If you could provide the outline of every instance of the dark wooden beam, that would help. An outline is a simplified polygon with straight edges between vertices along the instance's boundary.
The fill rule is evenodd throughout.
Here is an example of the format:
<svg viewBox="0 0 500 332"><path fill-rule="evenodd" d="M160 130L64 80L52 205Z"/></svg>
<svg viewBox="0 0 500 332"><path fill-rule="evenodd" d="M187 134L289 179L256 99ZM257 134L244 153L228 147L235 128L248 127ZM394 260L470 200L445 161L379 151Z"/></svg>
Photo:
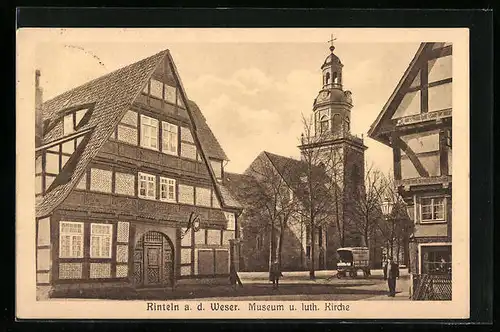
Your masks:
<svg viewBox="0 0 500 332"><path fill-rule="evenodd" d="M399 138L396 138L393 143L394 143L394 148L398 147L402 149L408 157L414 166L421 177L429 177L429 175L427 171L415 153L404 141Z"/></svg>
<svg viewBox="0 0 500 332"><path fill-rule="evenodd" d="M449 166L448 163L448 148L447 144L448 132L447 130L441 130L439 133L439 142L440 164L440 174L443 175L448 175Z"/></svg>

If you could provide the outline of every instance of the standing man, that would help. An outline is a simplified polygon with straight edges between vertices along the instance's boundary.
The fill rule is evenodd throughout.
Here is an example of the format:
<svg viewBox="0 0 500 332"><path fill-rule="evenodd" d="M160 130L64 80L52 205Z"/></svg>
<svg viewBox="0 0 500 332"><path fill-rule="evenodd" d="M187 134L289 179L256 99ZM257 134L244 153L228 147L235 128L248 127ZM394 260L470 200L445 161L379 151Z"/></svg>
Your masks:
<svg viewBox="0 0 500 332"><path fill-rule="evenodd" d="M384 280L388 281L389 292L388 296L391 297L395 297L396 281L399 277L399 265L394 262L393 261L391 256L388 256L387 263L385 264L384 271Z"/></svg>
<svg viewBox="0 0 500 332"><path fill-rule="evenodd" d="M272 280L273 284L273 289L278 289L279 278L283 275L282 274L279 265L278 260L273 260L275 261L271 264L270 275L270 279Z"/></svg>

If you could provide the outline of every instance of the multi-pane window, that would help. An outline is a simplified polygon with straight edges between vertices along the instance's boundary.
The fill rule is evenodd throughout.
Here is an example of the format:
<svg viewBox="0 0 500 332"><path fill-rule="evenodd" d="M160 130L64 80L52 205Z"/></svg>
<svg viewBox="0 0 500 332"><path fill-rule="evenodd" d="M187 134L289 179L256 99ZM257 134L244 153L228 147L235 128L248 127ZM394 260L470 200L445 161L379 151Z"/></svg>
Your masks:
<svg viewBox="0 0 500 332"><path fill-rule="evenodd" d="M48 190L52 183L65 166L76 149L81 142L82 137L78 137L46 148L36 159L36 168L35 170L37 190L37 194L43 194ZM45 186L43 186L43 178L45 178Z"/></svg>
<svg viewBox="0 0 500 332"><path fill-rule="evenodd" d="M90 252L91 258L111 258L112 230L112 224L101 224L91 223L91 233Z"/></svg>
<svg viewBox="0 0 500 332"><path fill-rule="evenodd" d="M176 200L176 181L177 180L168 178L160 177L160 200L164 201L175 202Z"/></svg>
<svg viewBox="0 0 500 332"><path fill-rule="evenodd" d="M78 222L74 222L60 221L60 233L59 240L60 238L59 249L59 257L64 258L79 258L83 257L83 223Z"/></svg>
<svg viewBox="0 0 500 332"><path fill-rule="evenodd" d="M178 126L172 124L167 122L162 121L162 151L165 153L177 155L178 151Z"/></svg>
<svg viewBox="0 0 500 332"><path fill-rule="evenodd" d="M152 149L158 150L158 120L156 119L141 115L141 146Z"/></svg>
<svg viewBox="0 0 500 332"><path fill-rule="evenodd" d="M139 197L151 199L155 199L156 197L156 176L144 173L139 173L139 189L138 191Z"/></svg>
<svg viewBox="0 0 500 332"><path fill-rule="evenodd" d="M430 198L421 198L421 222L426 222L445 221L445 202L443 197L434 197Z"/></svg>

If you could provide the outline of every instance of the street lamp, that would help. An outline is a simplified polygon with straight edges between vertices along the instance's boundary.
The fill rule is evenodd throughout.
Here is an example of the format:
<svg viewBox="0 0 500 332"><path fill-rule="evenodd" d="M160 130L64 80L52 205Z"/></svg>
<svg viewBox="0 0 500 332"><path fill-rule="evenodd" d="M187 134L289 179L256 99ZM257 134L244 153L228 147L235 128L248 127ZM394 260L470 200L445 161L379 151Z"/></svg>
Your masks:
<svg viewBox="0 0 500 332"><path fill-rule="evenodd" d="M394 205L392 201L386 196L384 200L381 205L381 209L386 221L388 221L392 211ZM391 238L390 245L391 245L390 252L391 257L393 254L393 248L394 228L394 222L392 222L391 229Z"/></svg>
<svg viewBox="0 0 500 332"><path fill-rule="evenodd" d="M385 216L387 220L392 211L393 205L393 203L388 199L387 195L381 205L382 212L384 216Z"/></svg>

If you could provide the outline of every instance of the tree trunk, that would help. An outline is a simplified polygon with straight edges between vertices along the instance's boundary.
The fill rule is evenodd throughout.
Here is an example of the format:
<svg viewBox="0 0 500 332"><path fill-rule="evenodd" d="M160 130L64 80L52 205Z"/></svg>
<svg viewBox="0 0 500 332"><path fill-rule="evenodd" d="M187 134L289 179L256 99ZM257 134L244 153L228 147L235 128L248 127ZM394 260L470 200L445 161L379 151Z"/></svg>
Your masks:
<svg viewBox="0 0 500 332"><path fill-rule="evenodd" d="M282 251L283 247L282 243L283 243L284 234L286 226L284 225L283 224L280 228L280 232L278 242L278 264L281 271L282 265Z"/></svg>
<svg viewBox="0 0 500 332"><path fill-rule="evenodd" d="M274 246L274 220L271 220L271 226L269 244L269 267L269 272L271 272L271 266L273 262L274 258L273 252Z"/></svg>
<svg viewBox="0 0 500 332"><path fill-rule="evenodd" d="M397 263L399 266L400 260L400 238L398 235L397 242Z"/></svg>
<svg viewBox="0 0 500 332"><path fill-rule="evenodd" d="M335 213L336 223L338 231L340 244L340 247L344 247L344 246L343 225L341 225L339 213L338 198L338 193L336 187L335 188L335 198L334 196L335 202Z"/></svg>
<svg viewBox="0 0 500 332"><path fill-rule="evenodd" d="M315 235L314 227L314 223L315 222L311 221L310 230L310 241L311 239L310 246L310 268L309 275L311 280L315 280L315 243L314 239Z"/></svg>
<svg viewBox="0 0 500 332"><path fill-rule="evenodd" d="M392 222L391 229L390 246L390 255L393 259L394 258L393 255L394 239L394 223L395 222L391 221Z"/></svg>

